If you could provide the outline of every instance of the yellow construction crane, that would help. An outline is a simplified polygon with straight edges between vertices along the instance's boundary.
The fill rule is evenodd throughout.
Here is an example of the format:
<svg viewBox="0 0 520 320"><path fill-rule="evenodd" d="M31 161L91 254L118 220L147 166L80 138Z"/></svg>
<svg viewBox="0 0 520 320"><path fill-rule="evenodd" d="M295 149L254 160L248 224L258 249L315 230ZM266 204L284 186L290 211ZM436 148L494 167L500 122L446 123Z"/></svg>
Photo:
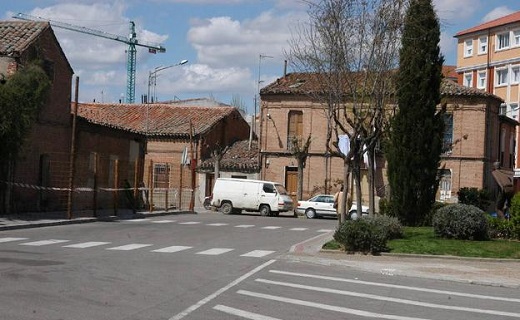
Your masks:
<svg viewBox="0 0 520 320"><path fill-rule="evenodd" d="M51 20L40 17L37 17L22 13L17 13L13 18L30 21L38 21L49 22L53 26L69 30L83 33L117 41L124 43L128 45L127 54L127 74L126 97L126 103L135 103L135 87L136 65L136 46L147 47L151 53L159 52L163 53L167 50L163 46L159 45L143 43L138 41L136 35L134 22L130 20L130 33L128 37L120 36L89 28Z"/></svg>

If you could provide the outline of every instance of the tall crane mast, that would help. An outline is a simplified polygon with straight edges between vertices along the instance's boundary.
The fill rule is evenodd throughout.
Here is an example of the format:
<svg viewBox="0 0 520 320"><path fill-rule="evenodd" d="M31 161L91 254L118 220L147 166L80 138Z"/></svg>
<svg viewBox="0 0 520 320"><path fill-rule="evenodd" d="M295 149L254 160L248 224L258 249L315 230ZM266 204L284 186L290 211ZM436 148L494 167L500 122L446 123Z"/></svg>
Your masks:
<svg viewBox="0 0 520 320"><path fill-rule="evenodd" d="M127 73L126 96L126 103L135 103L135 87L136 65L136 52L137 54L136 46L139 46L148 48L150 52L154 53L158 52L163 53L167 50L163 46L152 44L142 43L137 40L135 29L135 23L130 20L130 33L128 37L121 36L85 27L73 25L68 23L55 21L22 13L17 13L13 18L30 21L41 21L48 22L52 25L60 28L100 37L121 42L128 45L127 56Z"/></svg>

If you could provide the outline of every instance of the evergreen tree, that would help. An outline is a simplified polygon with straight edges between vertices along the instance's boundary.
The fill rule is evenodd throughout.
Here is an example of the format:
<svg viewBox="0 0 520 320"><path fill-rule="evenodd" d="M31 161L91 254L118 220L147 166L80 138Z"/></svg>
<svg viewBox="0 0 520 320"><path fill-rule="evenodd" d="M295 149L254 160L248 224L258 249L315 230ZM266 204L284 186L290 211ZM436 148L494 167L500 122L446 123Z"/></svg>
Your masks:
<svg viewBox="0 0 520 320"><path fill-rule="evenodd" d="M407 10L400 53L400 65L397 76L397 93L398 111L392 120L390 136L386 151L390 189L390 203L392 212L406 225L419 225L434 203L439 182L438 171L442 149L443 133L444 128L442 112L437 112L437 106L440 102L440 90L442 66L444 60L439 49L440 33L439 23L431 0L411 0L410 5Z"/></svg>

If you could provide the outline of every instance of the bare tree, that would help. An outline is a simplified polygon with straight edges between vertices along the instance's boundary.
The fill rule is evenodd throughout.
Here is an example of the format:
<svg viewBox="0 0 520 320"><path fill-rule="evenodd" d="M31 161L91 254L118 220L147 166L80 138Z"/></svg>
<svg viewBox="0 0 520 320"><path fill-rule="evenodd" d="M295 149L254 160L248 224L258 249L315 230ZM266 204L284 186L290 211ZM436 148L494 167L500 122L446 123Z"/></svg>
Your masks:
<svg viewBox="0 0 520 320"><path fill-rule="evenodd" d="M309 93L313 99L323 102L325 115L328 120L326 143L327 150L331 155L343 157L344 163L344 192L348 192L348 180L352 167L357 188L356 197L359 212L361 212L361 190L359 169L365 152L374 153L375 147L381 135L384 118L384 109L393 95L390 84L393 71L397 68L399 39L402 27L405 7L408 0L325 0L316 2L308 1L309 24L300 24L293 31L293 37L290 41L290 49L287 54L292 68L315 78L316 88ZM340 137L348 137L348 148L340 148ZM370 202L370 213L374 212L374 203L373 198ZM341 217L341 222L346 221L346 214ZM341 204L345 209L345 202Z"/></svg>

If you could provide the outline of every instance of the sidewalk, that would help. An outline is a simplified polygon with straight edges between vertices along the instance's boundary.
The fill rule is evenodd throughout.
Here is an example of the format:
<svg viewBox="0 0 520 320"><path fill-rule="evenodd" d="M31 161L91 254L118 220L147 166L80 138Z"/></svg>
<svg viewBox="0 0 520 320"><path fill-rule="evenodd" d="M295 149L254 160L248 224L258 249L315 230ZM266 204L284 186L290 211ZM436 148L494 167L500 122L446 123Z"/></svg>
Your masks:
<svg viewBox="0 0 520 320"><path fill-rule="evenodd" d="M446 256L412 255L396 254L385 254L378 256L355 254L348 254L344 252L327 250L321 250L323 244L332 239L333 231L312 238L293 246L284 259L330 266L341 266L371 272L380 273L387 276L407 276L443 280L520 289L520 260L501 259L465 258ZM2 230L8 230L94 222L99 221L113 221L129 219L138 219L156 216L183 214L193 214L197 212L171 210L169 211L139 212L135 214L131 212L122 212L116 216L110 215L110 211L100 213L98 218L92 217L79 217L72 219L55 218L43 219L15 216L0 216L0 238Z"/></svg>
<svg viewBox="0 0 520 320"><path fill-rule="evenodd" d="M406 276L458 282L520 289L520 260L506 259L468 258L460 257L384 253L380 256L357 254L348 254L342 251L326 250L321 249L322 245L332 239L333 231L295 245L290 250L291 254L285 257L290 260L330 266L341 266L380 274L388 276Z"/></svg>

